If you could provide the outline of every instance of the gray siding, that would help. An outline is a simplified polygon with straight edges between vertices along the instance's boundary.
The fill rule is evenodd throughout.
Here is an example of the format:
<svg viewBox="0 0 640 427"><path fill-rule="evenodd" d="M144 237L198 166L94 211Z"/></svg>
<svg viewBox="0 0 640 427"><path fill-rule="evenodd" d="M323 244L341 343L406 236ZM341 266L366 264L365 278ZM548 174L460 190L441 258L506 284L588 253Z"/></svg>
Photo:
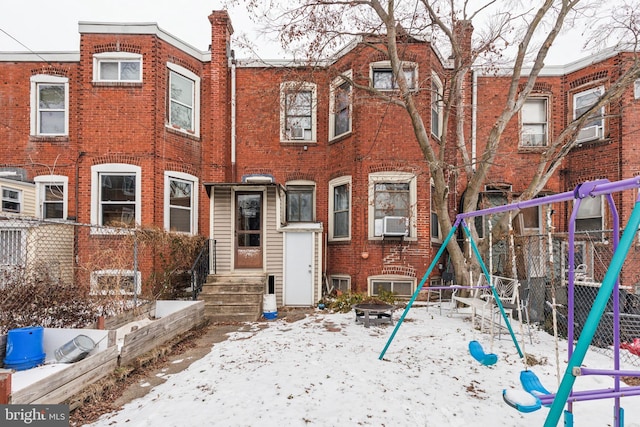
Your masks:
<svg viewBox="0 0 640 427"><path fill-rule="evenodd" d="M283 233L277 230L278 215L276 209L276 198L277 196L275 187L269 187L266 199L266 220L267 224L265 232L265 244L266 262L265 267L266 275L275 275L275 290L277 298L277 306L283 306L283 243Z"/></svg>
<svg viewBox="0 0 640 427"><path fill-rule="evenodd" d="M216 242L215 248L217 263L217 273L227 273L231 271L233 251L233 233L231 205L231 189L227 187L214 189L214 206L213 219L214 223L213 238Z"/></svg>

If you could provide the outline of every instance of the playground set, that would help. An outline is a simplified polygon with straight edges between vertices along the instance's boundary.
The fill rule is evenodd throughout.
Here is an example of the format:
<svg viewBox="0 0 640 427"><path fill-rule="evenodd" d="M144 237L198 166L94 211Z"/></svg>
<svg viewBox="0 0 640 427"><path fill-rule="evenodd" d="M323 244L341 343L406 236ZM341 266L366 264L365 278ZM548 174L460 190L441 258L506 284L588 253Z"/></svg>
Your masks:
<svg viewBox="0 0 640 427"><path fill-rule="evenodd" d="M519 355L525 362L525 370L520 373L521 390L503 390L503 398L508 405L524 413L535 411L544 406L550 408L543 427L556 427L563 414L565 427L573 427L573 403L599 399L613 399L613 427L624 427L624 410L621 406L621 397L640 396L640 386L627 386L622 383L621 377L640 377L640 371L622 370L620 362L620 349L625 347L620 338L620 323L619 278L623 265L640 227L640 194L636 199L627 224L620 237L620 218L611 193L640 188L640 176L629 179L613 182L606 180L589 181L579 185L572 191L466 213L458 214L452 228L431 263L397 323L379 357L383 358L408 312L457 229L461 226L491 291L491 295ZM519 344L500 298L492 282L492 277L487 268L472 237L466 221L475 217L502 213L572 200L574 204L568 225L567 327L568 363L556 393L552 393L543 386L536 375L526 365L526 355ZM575 339L574 318L575 248L576 219L581 202L589 197L603 196L607 201L612 218L613 234L612 243L613 255L591 308L577 339ZM613 360L611 369L588 369L581 366L610 300L612 300L612 334ZM613 387L604 389L584 390L577 391L573 390L577 376L597 375L613 377ZM480 343L474 340L469 343L470 354L483 365L490 365L497 362L497 355L485 353Z"/></svg>

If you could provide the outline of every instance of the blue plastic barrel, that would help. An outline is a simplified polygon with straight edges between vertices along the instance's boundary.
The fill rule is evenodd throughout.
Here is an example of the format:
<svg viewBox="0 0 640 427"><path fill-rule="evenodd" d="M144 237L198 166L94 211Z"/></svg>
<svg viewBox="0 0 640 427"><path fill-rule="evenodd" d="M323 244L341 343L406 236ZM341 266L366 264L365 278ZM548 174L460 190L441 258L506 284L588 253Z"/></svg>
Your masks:
<svg viewBox="0 0 640 427"><path fill-rule="evenodd" d="M26 370L37 366L43 363L46 355L43 350L43 334L44 328L40 326L26 327L9 330L7 334L6 349L5 357L3 362L5 368L18 370Z"/></svg>

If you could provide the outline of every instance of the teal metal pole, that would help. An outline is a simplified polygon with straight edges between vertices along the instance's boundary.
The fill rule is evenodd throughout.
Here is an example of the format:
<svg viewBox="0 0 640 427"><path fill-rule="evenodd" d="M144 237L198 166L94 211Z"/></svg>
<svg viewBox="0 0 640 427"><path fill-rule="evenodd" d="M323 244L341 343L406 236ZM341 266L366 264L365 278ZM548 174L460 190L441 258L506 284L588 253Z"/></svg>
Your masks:
<svg viewBox="0 0 640 427"><path fill-rule="evenodd" d="M544 427L556 427L575 381L572 368L581 366L585 356L610 297L629 250L633 243L640 224L640 202L636 202L627 225L621 238L618 247L614 253L610 264L578 340L549 412Z"/></svg>
<svg viewBox="0 0 640 427"><path fill-rule="evenodd" d="M379 360L381 361L390 345L403 321L426 281L445 249L447 244L454 234L460 221L456 221L432 261L429 267L423 276L419 285L409 301L403 313L397 323L385 346L379 356Z"/></svg>
<svg viewBox="0 0 640 427"><path fill-rule="evenodd" d="M471 237L470 231L464 220L462 222L463 229L470 241L474 253L478 261L492 292L492 294L504 320L514 344L520 357L523 359L524 355L518 343L511 325L506 315L504 308L497 292L491 281L490 275L475 243Z"/></svg>

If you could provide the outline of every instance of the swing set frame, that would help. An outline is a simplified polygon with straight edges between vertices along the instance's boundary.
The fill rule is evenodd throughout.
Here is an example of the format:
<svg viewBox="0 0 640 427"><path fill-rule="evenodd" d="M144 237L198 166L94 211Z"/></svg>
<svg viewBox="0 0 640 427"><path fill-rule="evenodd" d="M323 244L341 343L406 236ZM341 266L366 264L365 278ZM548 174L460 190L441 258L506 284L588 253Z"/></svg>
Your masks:
<svg viewBox="0 0 640 427"><path fill-rule="evenodd" d="M432 261L398 321L379 357L382 360L403 321L457 229L461 226L470 242L472 250L490 287L496 304L504 320L520 358L526 357L519 345L500 299L492 284L490 275L482 259L465 220L479 216L495 214L573 200L574 204L569 223L568 252L568 325L567 336L569 360L557 392L536 396L546 406L551 406L544 427L556 427L564 411L565 426L573 427L573 402L609 398L614 399L614 427L624 427L624 412L620 400L622 396L640 396L640 386L621 387L621 376L640 376L640 371L620 370L620 324L619 277L622 267L640 226L640 193L638 196L626 226L620 238L620 218L611 193L640 188L640 176L628 179L612 182L606 180L586 181L571 191L471 212L458 214L452 227ZM580 335L575 345L573 322L574 311L575 253L575 224L581 201L586 198L604 196L607 200L613 222L613 256ZM613 369L586 369L581 366L610 298L613 300ZM576 377L581 375L604 375L614 378L614 387L609 389L572 392Z"/></svg>

